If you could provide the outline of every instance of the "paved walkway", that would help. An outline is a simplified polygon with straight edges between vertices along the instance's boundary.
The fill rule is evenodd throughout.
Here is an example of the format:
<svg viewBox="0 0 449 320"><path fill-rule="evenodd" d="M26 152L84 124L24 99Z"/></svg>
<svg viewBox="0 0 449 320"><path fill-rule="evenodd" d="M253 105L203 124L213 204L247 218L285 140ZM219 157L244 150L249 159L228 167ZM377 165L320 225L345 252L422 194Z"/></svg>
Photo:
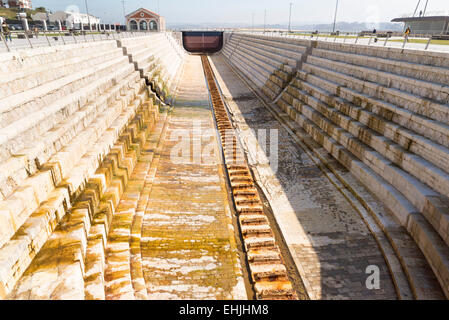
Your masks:
<svg viewBox="0 0 449 320"><path fill-rule="evenodd" d="M223 174L218 156L218 145L214 131L204 132L215 128L208 100L208 93L199 56L189 56L185 65L174 110L168 117L166 127L151 165L139 161L113 222L107 255L106 292L108 299L247 299L246 292L232 224L232 218ZM177 148L182 141L181 136L188 138L187 149L193 150L183 159L178 158ZM212 157L198 158L198 147L202 149L210 147Z"/></svg>
<svg viewBox="0 0 449 320"><path fill-rule="evenodd" d="M212 61L219 82L243 140L243 144L249 153L249 160L259 184L265 193L309 295L311 299L396 299L397 295L385 261L376 241L356 211L338 190L314 163L304 151L299 148L285 130L248 88L225 63L222 56L213 56ZM256 136L251 130L278 129L279 150L278 163L279 170L275 171L254 147L257 143ZM380 268L380 290L369 290L366 286L367 275L366 270L371 264ZM270 131L265 134L270 138ZM384 208L379 203L379 209Z"/></svg>

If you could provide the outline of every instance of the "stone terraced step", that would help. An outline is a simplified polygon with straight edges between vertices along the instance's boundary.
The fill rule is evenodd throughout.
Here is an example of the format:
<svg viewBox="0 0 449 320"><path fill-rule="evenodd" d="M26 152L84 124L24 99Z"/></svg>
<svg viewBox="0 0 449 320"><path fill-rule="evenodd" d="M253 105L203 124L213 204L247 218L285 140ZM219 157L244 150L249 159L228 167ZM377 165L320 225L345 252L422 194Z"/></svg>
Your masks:
<svg viewBox="0 0 449 320"><path fill-rule="evenodd" d="M119 199L125 184L136 164L136 152L145 141L148 133L150 121L148 108L152 108L152 104L141 104L143 96L137 98L136 108L131 108L126 112L136 115L133 121L128 117L130 124L117 141L95 174L90 178L86 189L80 196L75 204L71 214L65 216L60 225L46 243L33 262L30 268L20 280L11 296L15 299L47 299L51 297L55 299L78 299L91 298L104 299L104 289L98 287L105 283L102 271L104 267L104 250L108 227L96 222L95 217L99 214L109 211L107 222L111 219L118 202L112 199ZM38 280L47 282L48 290L43 293L34 292L32 284ZM71 275L69 279L75 280L71 287L65 277L52 277L52 271L56 265L60 274ZM61 250L62 256L66 258L62 260L49 259L48 255L54 250ZM60 243L63 238L64 242Z"/></svg>
<svg viewBox="0 0 449 320"><path fill-rule="evenodd" d="M422 299L442 298L440 288L449 298L449 160L449 132L447 71L449 64L443 54L386 48L375 49L365 46L287 39L271 39L265 36L243 35L232 35L231 39L222 51L231 63L260 88L257 77L261 71L254 71L255 67L245 53L263 61L262 55L276 60L271 51L269 56L263 52L281 47L291 51L296 46L302 54L307 53L307 59L299 61L301 68L277 101L281 116L298 135L310 135L322 148L319 156L331 155L342 164L378 198L382 200L388 209L386 217L373 210L368 211L385 234L395 255L394 259L404 270L415 298Z"/></svg>
<svg viewBox="0 0 449 320"><path fill-rule="evenodd" d="M404 154L409 154L410 152L419 156L418 158L412 155L406 156L413 161L419 161L418 165L423 165L431 171L438 171L438 175L442 178L446 176L449 171L449 163L446 161L449 156L449 149L435 143L414 133L407 129L390 122L356 105L345 99L336 96L338 93L338 84L333 83L328 80L314 77L314 82L320 81L320 87L314 84L296 79L294 85L288 92L295 96L295 87L305 91L310 95L318 99L354 120L359 121L364 125L380 134L378 139L382 139L388 142L392 160L400 165L403 160ZM441 168L445 172L439 172L435 167ZM434 181L428 181L428 184L433 184ZM440 192L444 193L446 192L440 189ZM423 174L427 174L425 169ZM419 157L423 158L421 161ZM371 133L367 138L372 135Z"/></svg>
<svg viewBox="0 0 449 320"><path fill-rule="evenodd" d="M341 86L339 96L348 99L358 105L362 104L391 121L393 121L419 134L447 147L449 147L449 125L436 120L430 119L411 110L406 109L407 105L403 107L392 104L376 97L377 94L371 95L379 86L370 83L362 82L362 85L359 80L348 75L339 73L330 69L306 63L304 66L304 72L310 73L321 78L325 78L333 81ZM363 88L364 93L357 90Z"/></svg>
<svg viewBox="0 0 449 320"><path fill-rule="evenodd" d="M382 58L370 57L363 55L318 49L313 49L313 56L327 59L338 62L349 64L363 72L367 72L367 79L381 80L384 85L391 85L403 91L405 87L409 92L442 102L443 103L448 103L449 93L449 68L436 67L420 64L401 61L394 61Z"/></svg>
<svg viewBox="0 0 449 320"><path fill-rule="evenodd" d="M369 58L374 57L386 59L395 63L396 64L407 63L412 63L436 67L449 68L449 62L447 58L447 53L408 49L403 50L399 48L376 47L374 51L372 46L364 45L355 45L318 41L317 48L319 49L335 51L347 53L351 53L365 56Z"/></svg>
<svg viewBox="0 0 449 320"><path fill-rule="evenodd" d="M303 102L311 108L300 112L308 115L309 119L314 117L318 111L323 117L331 121L326 123L326 132L355 155L369 165L385 179L403 193L415 207L419 209L428 219L445 241L449 244L449 211L448 206L449 202L447 198L449 182L449 175L420 157L410 154L384 137L376 134L362 124L334 110L322 102L299 89L289 88L295 91L296 98ZM323 128L321 121L315 118L315 123ZM437 191L444 192L444 196L432 190L433 186ZM292 105L296 106L293 100L286 97L285 101L291 100ZM415 177L429 185L427 186L420 182ZM397 165L405 171L399 169L394 166ZM338 136L331 133L338 132ZM284 93L285 97L290 94ZM345 141L340 138L344 137Z"/></svg>
<svg viewBox="0 0 449 320"><path fill-rule="evenodd" d="M255 63L260 61L261 66L262 66L272 74L275 70L279 69L286 62L280 62L276 60L274 60L266 55L258 52L254 50L251 47L243 45L240 43L238 43L236 39L232 39L229 43L229 45L233 46L238 49L239 52L244 52L248 54L248 56L254 58Z"/></svg>
<svg viewBox="0 0 449 320"><path fill-rule="evenodd" d="M294 55L299 58L299 54L302 54L306 52L306 47L305 42L293 41L285 39L274 37L273 38L264 36L250 35L234 35L233 37L237 39L244 39L253 43L263 44L267 46L271 46L276 48L282 52L283 54L287 56L287 54Z"/></svg>
<svg viewBox="0 0 449 320"><path fill-rule="evenodd" d="M98 142L93 144L88 151L83 159L88 160L83 165L82 160L76 169L72 171L72 176L78 174L82 174L83 178L87 180L99 166L98 161L103 158L102 154L106 154L122 129L124 125L130 121L130 118L136 110L140 103L136 101L133 108L125 108L120 119L120 117L112 124L110 132L101 137ZM40 248L34 236L32 231L35 230L34 213L29 220L18 230L12 241L8 242L4 248L3 246L1 253L8 252L11 245L18 245L23 243L27 243L27 247L31 247L30 240L34 249L34 254L38 252ZM9 263L13 262L9 269L14 275L13 281L16 280L21 275L20 270L24 271L23 263L26 267L26 262L11 260L11 256L6 255L8 258ZM70 204L70 188L75 186L72 184L62 184L68 197L61 198L65 202L55 206L56 208L63 207L68 208ZM132 166L135 160L129 159L128 164ZM113 129L115 131L115 135L110 135ZM28 257L32 258L33 254L29 253ZM91 165L90 168L86 168L85 165ZM37 215L39 216L42 214L38 212ZM141 97L137 99L141 102ZM46 228L41 228L41 230L46 230ZM105 136L109 135L112 139ZM44 209L47 204L44 203ZM2 270L8 270L6 267ZM20 266L19 270L15 269ZM16 238L17 242L13 242ZM65 180L70 181L70 178ZM48 236L52 233L50 232L47 236ZM8 282L9 287L11 287Z"/></svg>
<svg viewBox="0 0 449 320"><path fill-rule="evenodd" d="M268 45L262 44L258 42L251 41L251 39L234 39L231 41L237 42L238 47L244 47L267 57L271 59L279 64L287 64L296 69L297 62L302 59L302 53L298 53L297 51L283 50L272 45L272 44Z"/></svg>
<svg viewBox="0 0 449 320"><path fill-rule="evenodd" d="M67 186L71 197L75 196L76 192L83 182L87 173L93 169L95 170L95 164L99 156L104 152L104 148L97 144L96 141L101 141L107 145L109 139L114 138L114 133L106 130L115 122L120 120L119 115L130 104L126 103L116 103L111 106L88 127L44 165L43 171L36 174L26 179L14 193L4 201L0 203L3 218L11 222L3 224L4 229L10 227L9 231L3 230L0 245L3 245L17 230L32 212L37 209L40 204L45 201L52 189L63 183ZM92 152L92 156L90 160L86 159L82 162L80 158ZM8 219L7 211L10 215Z"/></svg>
<svg viewBox="0 0 449 320"><path fill-rule="evenodd" d="M53 81L73 72L94 66L117 55L114 42L99 43L95 46L87 48L80 48L77 53L70 57L63 55L64 51L58 51L53 54L61 59L24 68L19 68L14 72L0 72L0 98L4 98L18 93L26 91L39 86L49 81ZM22 62L26 65L26 61ZM49 57L45 56L46 60Z"/></svg>
<svg viewBox="0 0 449 320"><path fill-rule="evenodd" d="M449 157L449 149L430 140L400 125L396 124L369 110L355 104L346 99L339 97L340 89L339 84L326 79L311 75L302 74L299 78L295 80L294 85L300 87L311 95L329 104L348 116L350 116L360 122L401 146L431 162L447 172L449 172L449 163L447 160ZM309 82L301 81L301 78L305 79Z"/></svg>
<svg viewBox="0 0 449 320"><path fill-rule="evenodd" d="M238 52L234 54L230 61L235 64L253 81L254 81L259 88L264 88L269 91L269 96L273 98L279 93L280 93L281 87L272 81L271 80L269 71L268 71L256 63L251 60L243 53Z"/></svg>
<svg viewBox="0 0 449 320"><path fill-rule="evenodd" d="M65 59L69 61L74 58L83 59L81 56L88 56L99 50L110 51L108 50L117 48L116 41L110 40L108 41L103 41L86 43L68 44L63 46L45 47L34 48L33 50L25 50L3 53L0 57L0 73L5 74L5 78L2 83L6 83L13 79L19 78L30 73L44 70L43 65L56 65Z"/></svg>
<svg viewBox="0 0 449 320"><path fill-rule="evenodd" d="M345 63L338 62L313 56L309 56L308 63L317 66L329 69L344 75L349 75L358 81L358 86L351 86L360 92L364 92L374 97L382 99L387 102L403 106L412 111L432 119L445 122L449 122L449 106L447 103L448 99L449 87L444 88L440 86L436 88L429 89L430 83L402 76L397 76L373 69L355 66ZM442 102L429 99L437 99ZM367 88L362 90L362 86Z"/></svg>
<svg viewBox="0 0 449 320"><path fill-rule="evenodd" d="M38 110L32 112L4 128L0 130L0 143L2 151L1 159L8 157L8 154L12 154L24 147L27 142L37 139L45 132L51 129L58 123L62 121L75 112L79 110L80 100L82 108L88 101L92 101L94 97L108 88L115 79L119 79L128 75L133 71L132 65L126 64L123 58L107 63L106 68L98 68L99 72L90 82L80 88L70 83L66 84L74 92L65 92L60 89L55 91L55 95L59 95L58 99ZM86 90L84 92L80 91L81 88ZM120 67L117 69L117 62Z"/></svg>
<svg viewBox="0 0 449 320"><path fill-rule="evenodd" d="M267 79L253 68L249 67L246 63L246 62L245 58L237 59L240 58L238 53L234 53L234 54L231 59L230 58L231 63L235 64L243 72L260 88L264 86Z"/></svg>
<svg viewBox="0 0 449 320"><path fill-rule="evenodd" d="M96 117L107 109L108 105L113 105L120 98L120 94L129 89L131 83L135 83L140 80L137 74L125 75L125 81L122 81L120 85L116 85L108 89L98 98L90 102L70 117L56 125L52 130L47 132L36 139L38 141L29 141L27 145L21 150L16 151L16 156L10 158L1 166L2 170L0 176L0 191L2 195L1 199L3 200L10 195L24 180L29 175L33 174L57 152L64 148L68 143L94 121ZM119 79L123 76L120 71L114 79ZM126 72L129 74L129 67ZM92 84L93 89L96 83Z"/></svg>
<svg viewBox="0 0 449 320"><path fill-rule="evenodd" d="M345 142L341 139L337 140L327 134L324 125L322 128L313 122L317 121L322 124L324 120L319 117L313 116L308 112L311 108L301 104L296 104L299 110L289 104L282 99L278 102L279 106L309 134L346 167L380 199L382 199L386 206L392 211L395 216L408 231L419 247L422 251L446 294L449 282L449 251L447 245L417 209L401 194L369 166L358 159L342 145L338 141ZM393 172L397 169L389 168Z"/></svg>
<svg viewBox="0 0 449 320"><path fill-rule="evenodd" d="M113 71L116 66L127 61L127 58L123 56L118 48L112 58L113 59L105 60L103 58L102 62L84 69L77 69L77 72L72 72L61 78L51 81L46 82L40 86L34 88L2 99L0 99L0 111L2 114L2 120L0 123L2 130L1 135L3 139L11 139L6 134L7 126L20 119L25 115L35 112L71 93L73 93L101 77ZM0 140L1 144L5 141Z"/></svg>
<svg viewBox="0 0 449 320"><path fill-rule="evenodd" d="M164 88L169 88L182 63L184 53L181 54L182 50L177 43L170 42L165 36L160 35L155 40L153 36L144 37L139 40L140 44L136 45L128 40L124 41L122 45L127 46L127 53L130 54L138 69L142 70L144 76L155 82L158 91L164 95L169 95L169 92L163 93ZM152 68L156 62L158 67L157 69ZM154 59L153 63L148 60Z"/></svg>
<svg viewBox="0 0 449 320"><path fill-rule="evenodd" d="M239 51L239 55L241 55L255 63L257 66L256 68L262 71L262 73L267 72L265 76L267 78L280 87L283 87L285 83L288 79L288 73L283 71L285 67L284 63L275 65L268 59L256 53L246 49L240 46Z"/></svg>

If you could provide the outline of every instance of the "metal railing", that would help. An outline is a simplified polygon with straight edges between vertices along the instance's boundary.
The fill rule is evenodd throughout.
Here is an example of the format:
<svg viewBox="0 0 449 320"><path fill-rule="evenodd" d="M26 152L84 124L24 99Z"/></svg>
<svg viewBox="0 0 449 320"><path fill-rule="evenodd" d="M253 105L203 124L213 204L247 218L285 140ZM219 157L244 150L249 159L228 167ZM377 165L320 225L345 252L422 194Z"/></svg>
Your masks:
<svg viewBox="0 0 449 320"><path fill-rule="evenodd" d="M155 33L151 31L119 31L110 30L106 31L77 31L73 32L65 31L41 31L37 32L25 31L12 31L11 34L12 41L2 33L0 31L0 52L9 52L17 50L30 49L40 47L50 47L54 46L72 44L110 40L117 40L125 38L139 37L148 34Z"/></svg>
<svg viewBox="0 0 449 320"><path fill-rule="evenodd" d="M295 32L279 31L247 31L237 30L232 33L237 33L262 35L267 37L282 38L287 38L322 41L340 43L367 45L381 47L408 48L422 50L449 51L449 41L435 39L431 36L422 37L414 35L408 36L402 36L395 34L370 34L352 33L348 32L342 33L299 31Z"/></svg>

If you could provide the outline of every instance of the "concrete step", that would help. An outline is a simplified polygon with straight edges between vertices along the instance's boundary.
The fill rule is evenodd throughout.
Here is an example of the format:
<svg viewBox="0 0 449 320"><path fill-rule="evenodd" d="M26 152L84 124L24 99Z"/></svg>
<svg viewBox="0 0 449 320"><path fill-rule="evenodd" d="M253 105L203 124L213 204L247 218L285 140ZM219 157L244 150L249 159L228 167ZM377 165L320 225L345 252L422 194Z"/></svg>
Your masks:
<svg viewBox="0 0 449 320"><path fill-rule="evenodd" d="M357 80L359 84L358 87L351 86L359 91L366 93L372 96L406 108L414 112L435 120L449 123L449 109L448 100L449 88L443 88L441 85L435 86L430 83L407 77L395 75L369 68L356 66L317 57L309 56L308 63L329 69L342 74L349 75ZM361 89L360 82L370 84L365 85L366 89Z"/></svg>
<svg viewBox="0 0 449 320"><path fill-rule="evenodd" d="M81 104L83 106L90 101L94 100L94 94L100 94L104 92L111 83L115 81L114 79L126 78L132 72L133 68L129 65L125 65L123 68L115 70L104 77L84 88L88 94L93 96L87 96L78 91L68 95L55 102L50 105L15 122L9 126L1 130L5 135L1 147L5 152L1 155L6 158L10 155L18 154L15 153L26 147L29 142L37 139L60 122L68 118L67 114L70 115L79 110L79 99L87 99Z"/></svg>
<svg viewBox="0 0 449 320"><path fill-rule="evenodd" d="M234 42L236 47L238 47L238 50L241 51L248 53L248 54L253 56L259 60L264 62L264 65L266 65L268 70L274 70L278 69L282 66L280 65L286 64L286 61L278 60L272 57L267 55L270 51L257 50L257 49L245 44L246 43L239 42L235 39L231 40L231 44L232 43Z"/></svg>
<svg viewBox="0 0 449 320"><path fill-rule="evenodd" d="M38 73L46 69L46 65L53 66L66 60L71 62L71 59L81 59L94 53L100 51L109 51L116 48L116 41L110 41L88 42L89 43L68 44L63 46L43 47L35 48L32 50L26 50L4 53L0 56L0 74L2 74L2 84L25 76L34 72Z"/></svg>
<svg viewBox="0 0 449 320"><path fill-rule="evenodd" d="M117 69L118 66L127 64L127 58L122 55L118 54L115 58L85 69L77 72L71 73L62 78L47 82L40 86L21 93L9 96L0 100L0 112L2 112L2 119L0 123L1 130L1 136L12 130L10 126L15 122L23 119L23 115L36 112L71 93L73 93L96 80L107 75Z"/></svg>
<svg viewBox="0 0 449 320"><path fill-rule="evenodd" d="M32 263L40 263L35 266L40 271L36 274L29 272L23 276L12 295L16 299L26 294L30 299L42 298L35 294L28 284L30 280L34 281L38 278L47 280L52 287L60 287L59 291L54 299L70 297L78 299L101 299L105 292L100 287L104 277L101 270L104 264L104 249L107 231L105 227L95 221L95 212L104 212L105 208L113 209L108 203L109 201L107 195L109 191L108 185L111 186L117 182L123 185L120 189L124 189L124 179L113 179L109 173L118 172L114 168L114 161L106 161L97 171L95 175L91 175L86 189L80 196L75 204L71 215L68 215L39 253L39 247L35 249L39 254ZM65 279L51 279L52 266L50 269L48 263L42 263L42 259L46 256L46 252L58 246L57 239L70 239L69 233L77 236L71 238L70 247L65 249L64 255L67 259L54 262L62 273L71 271L76 275L81 275L86 282L86 289L72 291L64 286ZM119 150L125 150L121 147L125 146L130 155L135 153L134 141L141 141L138 143L145 143L149 128L145 124L149 114L145 109L148 105L140 108L132 123L140 125L134 129L130 127L124 132L111 152L115 152ZM127 168L127 171L133 171L133 162L125 161L130 157L124 154L123 157L112 157L118 161L116 165ZM135 130L142 130L141 140L132 139ZM78 278L76 285L84 285L84 280L80 282ZM45 294L52 294L51 290ZM122 141L128 141L125 145ZM80 225L79 221L84 221Z"/></svg>
<svg viewBox="0 0 449 320"><path fill-rule="evenodd" d="M432 269L440 283L443 290L447 293L447 277L449 270L449 254L448 247L437 233L413 205L402 195L386 181L371 169L368 165L357 159L343 146L337 141L329 136L308 117L304 115L293 107L285 103L280 102L279 106L308 133L349 170L379 198L382 199L385 204L408 231L424 254ZM413 226L414 229L409 228Z"/></svg>
<svg viewBox="0 0 449 320"><path fill-rule="evenodd" d="M44 64L38 65L32 68L22 68L13 73L6 73L1 75L0 86L0 99L32 89L50 81L56 80L74 72L97 65L102 62L112 59L121 55L120 51L113 49L111 42L106 45L89 48L88 52L82 50L78 56L64 58Z"/></svg>
<svg viewBox="0 0 449 320"><path fill-rule="evenodd" d="M127 78L133 71L133 66L124 64L120 69L116 67L115 71L111 72L84 87L84 93L77 91L67 95L47 106L15 122L9 126L0 130L5 134L4 139L1 139L1 144L0 148L3 151L0 158L5 159L13 155L21 155L22 150L27 148L31 141L36 141L41 138L43 134L56 127L60 123L67 120L73 115L80 110L79 107L83 108L91 102L98 100L98 96L112 87L115 83L119 83L123 78Z"/></svg>
<svg viewBox="0 0 449 320"><path fill-rule="evenodd" d="M372 46L364 45L357 45L327 42L319 41L317 45L317 49L329 50L348 53L352 53L368 57L376 57L388 60L397 63L404 62L436 67L449 68L449 63L447 60L447 53L441 52L432 52L420 50L407 49L384 47L376 47L374 51Z"/></svg>
<svg viewBox="0 0 449 320"><path fill-rule="evenodd" d="M58 152L64 148L63 154L70 154L70 148L76 146L83 145L83 139L87 139L87 129L91 128L90 132L97 129L91 126L93 122L94 126L98 126L98 119L94 123L96 117L105 120L104 116L111 111L105 109L109 106L118 106L115 93L111 101L107 95L99 98L98 104L98 108L89 108L89 113L83 112L81 119L76 117L70 119L54 128L56 130L49 132L48 137L44 135L38 144L36 141L32 147L31 145L29 150L24 150L19 153L23 156L12 158L5 164L2 177L0 181L1 185L0 189L4 195L3 200L12 195L15 189L22 184L23 184L28 175L32 175L37 172L38 168L42 169L47 161ZM136 87L135 77L128 76L123 85L117 87L127 87L132 83ZM53 177L54 181L60 181L60 174ZM13 185L11 182L11 177L15 177L19 174ZM51 170L51 165L46 169ZM73 142L76 138L79 142ZM31 167L29 163L35 164ZM59 143L58 139L63 139ZM25 171L26 175L21 173ZM69 147L70 143L73 146ZM72 163L75 160L71 159ZM56 172L51 173L56 175Z"/></svg>
<svg viewBox="0 0 449 320"><path fill-rule="evenodd" d="M445 209L445 203L449 203L448 198L449 175L420 157L409 153L388 139L375 133L360 123L351 118L344 115L297 88L298 98L324 117L333 122L328 122L326 126L327 133L342 144L356 156L367 164L374 164L380 161L383 169L373 169L404 194L414 206L422 212L444 240L449 244L449 228L449 211ZM339 136L347 135L348 141L342 141L331 133L332 130L338 132ZM393 167L396 165L404 170L394 169L390 171L388 167ZM375 149L379 153L372 153ZM389 166L388 161L393 161Z"/></svg>
<svg viewBox="0 0 449 320"><path fill-rule="evenodd" d="M271 62L272 60L251 50L248 50L240 46L239 51L244 52L247 57L265 69L271 70L271 74L268 78L281 87L283 87L285 83L288 80L289 74L283 70L285 66L283 63L274 64Z"/></svg>
<svg viewBox="0 0 449 320"><path fill-rule="evenodd" d="M313 49L313 56L324 58L337 62L342 62L357 67L361 67L359 70L363 72L367 72L367 79L373 79L377 75L378 79L382 79L382 84L403 90L406 88L411 93L423 96L429 99L439 101L444 104L448 104L448 96L449 92L447 86L449 82L449 69L402 61L397 61L357 54L317 49Z"/></svg>
<svg viewBox="0 0 449 320"><path fill-rule="evenodd" d="M434 142L404 127L387 120L377 114L355 104L343 98L337 97L340 91L338 84L326 79L315 76L308 75L309 82L302 81L300 78L296 79L294 85L300 87L311 95L333 106L341 112L353 118L398 144L405 149L418 155L431 162L438 167L449 173L449 164L446 159L449 157L449 149Z"/></svg>
<svg viewBox="0 0 449 320"><path fill-rule="evenodd" d="M275 43L266 45L258 42L252 41L249 39L239 39L238 42L239 46L244 46L250 48L250 49L270 57L276 61L281 64L285 64L286 63L295 68L297 66L297 62L302 59L302 53L296 51L286 50L277 47Z"/></svg>
<svg viewBox="0 0 449 320"><path fill-rule="evenodd" d="M305 63L304 66L304 71L320 77L329 79L337 83L341 86L339 96L348 99L358 105L364 105L380 114L384 117L401 125L444 146L449 147L449 125L418 114L411 110L390 103L372 96L367 93L359 92L357 89L361 82L347 75L342 74L325 68ZM367 88L362 90L366 92Z"/></svg>
<svg viewBox="0 0 449 320"><path fill-rule="evenodd" d="M276 37L272 37L252 35L234 35L234 37L238 39L241 38L254 43L264 44L268 46L273 46L273 47L281 49L295 53L305 53L306 49L306 46L299 42L290 41L286 41L283 39Z"/></svg>

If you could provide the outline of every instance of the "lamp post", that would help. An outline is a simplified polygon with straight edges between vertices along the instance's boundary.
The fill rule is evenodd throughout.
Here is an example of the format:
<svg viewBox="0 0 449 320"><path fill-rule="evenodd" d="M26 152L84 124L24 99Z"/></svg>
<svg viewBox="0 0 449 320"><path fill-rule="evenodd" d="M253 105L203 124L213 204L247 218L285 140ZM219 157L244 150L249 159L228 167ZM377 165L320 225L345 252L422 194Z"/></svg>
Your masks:
<svg viewBox="0 0 449 320"><path fill-rule="evenodd" d="M123 11L124 21L125 29L127 29L128 28L126 18L126 11L125 4L125 0L122 0L122 5Z"/></svg>
<svg viewBox="0 0 449 320"><path fill-rule="evenodd" d="M336 24L337 15L338 9L339 0L336 1L336 6L334 19L333 28L333 32L335 32Z"/></svg>
<svg viewBox="0 0 449 320"><path fill-rule="evenodd" d="M252 27L251 28L253 33L254 31L254 17L255 13L253 11L252 16Z"/></svg>
<svg viewBox="0 0 449 320"><path fill-rule="evenodd" d="M415 10L413 16L414 17L417 11L420 4L421 0L419 0Z"/></svg>
<svg viewBox="0 0 449 320"><path fill-rule="evenodd" d="M423 16L422 14L423 18L425 16L428 4L428 0L426 2L426 4L423 12Z"/></svg>
<svg viewBox="0 0 449 320"><path fill-rule="evenodd" d="M293 4L291 1L290 6L289 15L289 19L288 32L291 33L291 20L292 8Z"/></svg>
<svg viewBox="0 0 449 320"><path fill-rule="evenodd" d="M264 15L264 35L266 31L266 21L267 11L265 8Z"/></svg>
<svg viewBox="0 0 449 320"><path fill-rule="evenodd" d="M89 13L87 0L85 0L86 12L87 14L89 27L90 31L92 31L92 27L90 19L90 17Z"/></svg>

